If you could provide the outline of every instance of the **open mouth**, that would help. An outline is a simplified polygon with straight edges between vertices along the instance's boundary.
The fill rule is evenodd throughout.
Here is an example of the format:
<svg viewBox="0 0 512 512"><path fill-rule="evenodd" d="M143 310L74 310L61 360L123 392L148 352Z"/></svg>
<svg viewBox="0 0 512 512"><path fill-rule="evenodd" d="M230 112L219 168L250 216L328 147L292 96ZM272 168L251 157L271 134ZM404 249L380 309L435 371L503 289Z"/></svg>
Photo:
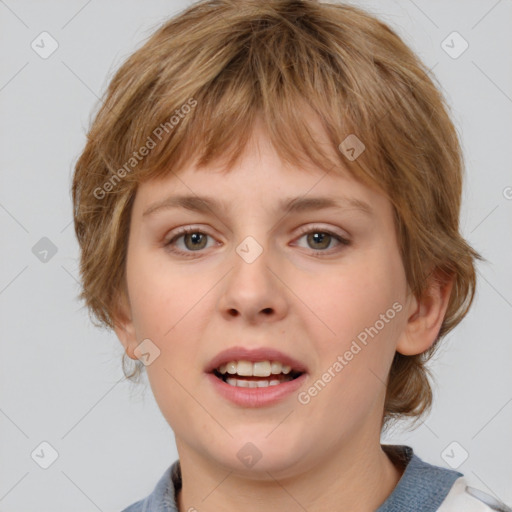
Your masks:
<svg viewBox="0 0 512 512"><path fill-rule="evenodd" d="M291 368L278 362L262 361L253 363L248 361L232 361L213 370L214 375L225 383L234 387L259 388L274 386L293 380L301 376L304 372L298 371Z"/></svg>

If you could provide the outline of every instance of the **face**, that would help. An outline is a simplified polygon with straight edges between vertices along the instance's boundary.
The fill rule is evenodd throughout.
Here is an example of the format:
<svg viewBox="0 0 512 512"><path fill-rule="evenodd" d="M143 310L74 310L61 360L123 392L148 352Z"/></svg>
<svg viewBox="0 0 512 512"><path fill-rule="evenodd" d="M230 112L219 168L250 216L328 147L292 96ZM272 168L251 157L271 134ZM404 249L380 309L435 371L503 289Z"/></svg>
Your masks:
<svg viewBox="0 0 512 512"><path fill-rule="evenodd" d="M286 476L328 460L335 451L342 453L379 437L386 379L397 346L405 335L408 314L414 306L410 298L395 233L391 203L381 194L341 173L284 165L261 132L257 129L242 161L226 175L217 166L199 170L191 166L157 181L142 183L137 192L132 211L126 271L128 292L127 321L117 332L131 356L141 342L146 343L148 378L159 407L174 432L181 459L185 452L229 470L250 471L243 461L244 455L262 456L253 470ZM297 381L254 389L233 387L207 371L217 354L233 347L245 349L275 349L303 369ZM214 199L221 206L200 212L174 204L172 199L182 195ZM316 207L312 202L288 211L282 207L292 199L333 199L339 206ZM255 359L280 359L275 354ZM275 391L287 385L289 392ZM261 402L254 398L261 389Z"/></svg>

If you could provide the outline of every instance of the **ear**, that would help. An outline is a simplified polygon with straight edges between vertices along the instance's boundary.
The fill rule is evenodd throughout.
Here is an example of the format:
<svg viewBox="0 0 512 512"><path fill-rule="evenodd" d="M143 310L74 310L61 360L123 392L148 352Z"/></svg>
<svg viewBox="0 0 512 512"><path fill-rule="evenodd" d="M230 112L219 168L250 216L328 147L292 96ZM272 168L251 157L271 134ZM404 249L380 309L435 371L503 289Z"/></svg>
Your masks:
<svg viewBox="0 0 512 512"><path fill-rule="evenodd" d="M117 306L113 317L114 330L117 336L124 348L127 355L132 359L139 359L134 355L134 350L137 345L137 339L131 313L131 309L126 291L120 291L117 300Z"/></svg>
<svg viewBox="0 0 512 512"><path fill-rule="evenodd" d="M438 335L445 316L454 282L454 276L449 277L444 274L437 273L432 275L427 288L420 299L411 294L407 309L408 318L407 323L399 339L396 347L396 351L403 355L416 355L424 352L433 345Z"/></svg>

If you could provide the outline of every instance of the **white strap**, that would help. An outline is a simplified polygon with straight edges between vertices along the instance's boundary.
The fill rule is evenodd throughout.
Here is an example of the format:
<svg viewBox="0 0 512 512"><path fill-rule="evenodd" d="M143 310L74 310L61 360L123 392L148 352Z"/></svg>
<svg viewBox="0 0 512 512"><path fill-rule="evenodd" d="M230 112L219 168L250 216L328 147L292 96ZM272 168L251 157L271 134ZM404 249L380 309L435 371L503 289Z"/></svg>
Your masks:
<svg viewBox="0 0 512 512"><path fill-rule="evenodd" d="M483 492L468 486L467 480L463 477L457 479L449 493L437 511L440 512L512 512L511 508L500 502L493 497Z"/></svg>

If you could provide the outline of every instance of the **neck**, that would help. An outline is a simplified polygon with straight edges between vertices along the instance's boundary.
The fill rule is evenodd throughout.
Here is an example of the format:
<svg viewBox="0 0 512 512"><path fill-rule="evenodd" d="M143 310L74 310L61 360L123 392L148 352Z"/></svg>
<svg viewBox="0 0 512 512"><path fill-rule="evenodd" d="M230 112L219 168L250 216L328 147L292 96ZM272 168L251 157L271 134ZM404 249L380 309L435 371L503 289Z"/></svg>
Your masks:
<svg viewBox="0 0 512 512"><path fill-rule="evenodd" d="M268 471L256 472L250 476L241 475L231 469L227 471L177 442L181 468L183 486L177 497L179 512L199 509L203 512L234 512L240 510L247 512L280 512L284 510L292 512L319 512L327 510L358 512L371 512L376 510L392 492L401 477L403 469L394 464L381 448L379 439L370 445L368 439L362 438L360 443L349 443L341 448L333 447L332 452L324 455L324 459L311 459L311 464L301 463L302 471L289 472L285 475Z"/></svg>

